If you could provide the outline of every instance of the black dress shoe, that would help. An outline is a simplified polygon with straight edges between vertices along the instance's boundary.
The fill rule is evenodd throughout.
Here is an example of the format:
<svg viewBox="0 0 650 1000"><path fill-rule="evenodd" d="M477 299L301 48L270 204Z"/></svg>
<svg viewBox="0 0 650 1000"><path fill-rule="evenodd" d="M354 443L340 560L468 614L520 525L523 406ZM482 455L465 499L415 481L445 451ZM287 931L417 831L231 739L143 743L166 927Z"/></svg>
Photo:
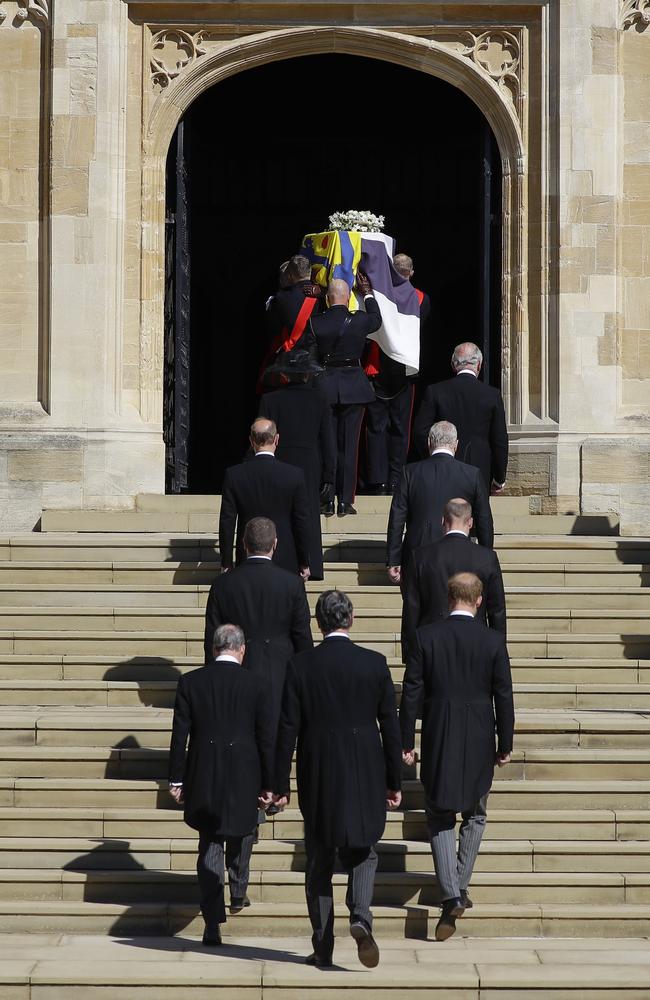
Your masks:
<svg viewBox="0 0 650 1000"><path fill-rule="evenodd" d="M245 908L250 907L251 903L249 898L246 895L242 897L231 897L230 906L230 911L232 915L240 912Z"/></svg>
<svg viewBox="0 0 650 1000"><path fill-rule="evenodd" d="M220 927L218 926L215 928L206 928L203 935L202 944L208 947L222 946L222 940Z"/></svg>
<svg viewBox="0 0 650 1000"><path fill-rule="evenodd" d="M354 506L350 503L339 502L337 509L337 516L353 515L357 515L357 511Z"/></svg>
<svg viewBox="0 0 650 1000"><path fill-rule="evenodd" d="M334 501L328 501L321 504L320 512L324 516L333 516L335 512L335 508Z"/></svg>
<svg viewBox="0 0 650 1000"><path fill-rule="evenodd" d="M462 903L460 897L445 900L442 905L442 913L435 930L435 939L438 941L446 941L456 932L456 919L462 917L465 908Z"/></svg>
<svg viewBox="0 0 650 1000"><path fill-rule="evenodd" d="M466 909L471 909L473 906L473 902L469 896L467 890L460 890L460 897L462 906Z"/></svg>
<svg viewBox="0 0 650 1000"><path fill-rule="evenodd" d="M358 952L358 956L361 964L368 968L373 968L377 966L379 962L379 949L370 929L362 920L351 923L350 930L351 935L357 944Z"/></svg>
<svg viewBox="0 0 650 1000"><path fill-rule="evenodd" d="M305 960L305 964L319 968L331 968L333 964L331 955L328 957L320 956L313 952Z"/></svg>

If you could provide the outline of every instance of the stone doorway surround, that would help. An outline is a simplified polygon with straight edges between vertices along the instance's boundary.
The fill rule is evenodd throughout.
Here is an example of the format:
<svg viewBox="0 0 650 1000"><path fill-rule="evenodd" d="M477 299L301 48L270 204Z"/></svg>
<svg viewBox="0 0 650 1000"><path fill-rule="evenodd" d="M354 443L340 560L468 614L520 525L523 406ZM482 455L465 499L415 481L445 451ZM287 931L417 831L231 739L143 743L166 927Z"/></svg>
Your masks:
<svg viewBox="0 0 650 1000"><path fill-rule="evenodd" d="M140 410L144 421L159 421L162 407L165 164L168 147L178 121L200 93L227 77L265 63L317 53L336 52L384 60L439 77L466 93L486 116L498 142L503 166L502 347L503 392L513 433L528 426L555 437L558 399L556 331L549 306L551 266L549 261L550 227L549 197L552 180L548 170L547 104L542 96L545 27L543 6L528 7L529 23L509 5L491 6L485 21L462 19L463 4L456 5L459 23L435 23L380 27L322 24L279 27L271 31L191 19L192 4L183 4L184 19L170 23L150 19L154 6L137 2L129 7L133 30L138 22L142 33L141 200L142 217L140 347ZM535 57L530 60L530 33L535 37ZM504 18L495 23L495 10Z"/></svg>

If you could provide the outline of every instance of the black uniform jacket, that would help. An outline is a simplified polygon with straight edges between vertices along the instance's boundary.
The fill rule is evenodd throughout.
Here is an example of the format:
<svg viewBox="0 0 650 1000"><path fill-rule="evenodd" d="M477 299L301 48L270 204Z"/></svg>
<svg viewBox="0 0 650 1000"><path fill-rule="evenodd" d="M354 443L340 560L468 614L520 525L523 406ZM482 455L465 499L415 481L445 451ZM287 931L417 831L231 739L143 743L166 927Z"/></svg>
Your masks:
<svg viewBox="0 0 650 1000"><path fill-rule="evenodd" d="M476 574L483 582L483 600L477 616L478 620L506 636L506 607L503 580L498 556L494 550L474 543L462 533L454 532L445 535L437 542L416 549L412 552L409 570L404 584L405 620L409 631L446 618L448 613L447 587L449 578L459 572L470 572Z"/></svg>
<svg viewBox="0 0 650 1000"><path fill-rule="evenodd" d="M514 713L510 667L504 636L467 616L452 616L442 622L419 629L416 634L416 641L405 671L400 712L403 747L409 750L414 747L417 710L423 696L421 756L421 779L428 797L436 810L458 812L472 808L491 788L495 762L495 721L499 753L510 753L513 745Z"/></svg>
<svg viewBox="0 0 650 1000"><path fill-rule="evenodd" d="M267 323L270 335L275 338L283 333L291 334L302 307L306 298L313 299L313 314L314 318L321 310L324 299L321 289L307 278L279 291L271 299L267 312Z"/></svg>
<svg viewBox="0 0 650 1000"><path fill-rule="evenodd" d="M472 506L476 532L479 544L492 547L494 535L493 522L487 491L478 470L444 453L437 453L422 461L405 466L398 490L393 497L389 517L387 543L387 562L389 566L407 566L412 550L439 540L443 535L442 519L445 503L454 498L466 499ZM402 537L406 526L406 536Z"/></svg>
<svg viewBox="0 0 650 1000"><path fill-rule="evenodd" d="M310 569L312 578L323 578L322 541L320 519L320 494L321 484L334 482L336 457L332 410L323 392L316 386L299 383L291 383L285 387L264 395L260 402L259 415L274 420L278 428L280 439L276 454L278 459L301 468L304 474L310 507L309 528Z"/></svg>
<svg viewBox="0 0 650 1000"><path fill-rule="evenodd" d="M174 713L169 762L169 781L184 783L185 821L190 827L222 836L243 836L252 832L257 821L260 790L272 788L272 776L274 735L266 690L258 678L235 662L218 660L180 677L178 684ZM185 752L188 738L189 746L186 761Z"/></svg>
<svg viewBox="0 0 650 1000"><path fill-rule="evenodd" d="M299 654L288 665L276 755L276 792L288 793L292 755L297 739L297 772L299 803L306 829L322 843L331 846L370 846L380 839L385 827L386 811L386 790L401 788L401 746L393 684L385 658L379 653L357 646L345 637L331 636L312 651Z"/></svg>
<svg viewBox="0 0 650 1000"><path fill-rule="evenodd" d="M382 318L378 304L373 297L366 297L365 302L366 312L360 310L351 314L344 305L336 305L311 320L310 326L315 338L317 357L320 364L327 369L317 379L330 404L366 404L375 398L372 387L360 364L367 336L381 328ZM351 319L342 337L340 335L346 320L351 315Z"/></svg>
<svg viewBox="0 0 650 1000"><path fill-rule="evenodd" d="M310 613L303 583L299 576L281 569L265 558L251 557L229 573L219 576L212 584L207 602L204 647L206 663L213 659L212 653L214 632L219 625L228 623L237 625L243 629L247 643L244 665L261 679L267 687L275 726L278 720L287 663L294 654L313 647L310 623Z"/></svg>
<svg viewBox="0 0 650 1000"><path fill-rule="evenodd" d="M281 462L270 455L258 455L250 460L228 469L224 478L219 525L219 545L222 568L230 568L233 564L233 545L237 528L237 562L245 558L242 541L245 526L250 519L259 516L270 518L276 524L278 543L274 558L275 564L292 572L309 565L309 509L304 474L294 466Z"/></svg>
<svg viewBox="0 0 650 1000"><path fill-rule="evenodd" d="M473 374L461 373L443 382L429 386L425 393L414 427L414 437L418 453L424 457L427 452L427 435L432 424L441 420L448 420L456 426L459 440L457 454L460 460L479 468L488 491L493 480L500 485L506 481L508 458L508 438L503 400L498 389L479 381Z"/></svg>

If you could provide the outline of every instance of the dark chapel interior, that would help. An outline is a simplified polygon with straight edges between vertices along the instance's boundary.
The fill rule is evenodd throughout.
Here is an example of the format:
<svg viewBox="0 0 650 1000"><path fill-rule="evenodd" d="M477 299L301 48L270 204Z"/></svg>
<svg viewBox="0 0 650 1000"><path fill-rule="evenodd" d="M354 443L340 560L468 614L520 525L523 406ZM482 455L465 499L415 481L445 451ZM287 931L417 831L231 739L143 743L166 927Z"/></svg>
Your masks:
<svg viewBox="0 0 650 1000"><path fill-rule="evenodd" d="M500 384L501 170L497 144L482 113L465 94L437 78L391 64L355 56L329 54L291 59L242 72L212 87L195 101L179 125L167 158L165 427L168 492L218 493L226 467L241 460L246 447L247 427L256 413L256 378L267 342L264 302L275 290L278 265L299 248L303 234L326 229L331 212L353 208L385 215L385 230L416 262L415 284L429 294L433 308L423 352L422 383L449 377L449 357L456 342L469 339L479 342L486 355L486 380Z"/></svg>

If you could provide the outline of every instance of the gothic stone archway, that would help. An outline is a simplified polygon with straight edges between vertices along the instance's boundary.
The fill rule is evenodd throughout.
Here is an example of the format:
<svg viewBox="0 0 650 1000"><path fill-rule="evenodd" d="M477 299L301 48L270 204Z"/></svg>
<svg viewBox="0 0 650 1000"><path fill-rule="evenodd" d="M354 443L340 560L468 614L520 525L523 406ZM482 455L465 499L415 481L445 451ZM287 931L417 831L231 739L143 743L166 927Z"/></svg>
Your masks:
<svg viewBox="0 0 650 1000"><path fill-rule="evenodd" d="M380 29L345 27L293 28L257 33L238 40L225 40L220 31L188 24L183 27L149 27L149 65L144 65L144 92L142 154L142 212L140 382L141 414L146 421L159 422L162 414L165 166L168 147L178 121L199 94L230 75L268 62L317 53L337 52L389 61L439 77L464 91L483 112L495 135L501 153L503 182L502 347L503 390L511 425L521 425L529 411L529 329L527 268L528 252L528 178L526 156L527 108L522 78L526 60L525 33L499 29L482 32L441 27L431 39Z"/></svg>

